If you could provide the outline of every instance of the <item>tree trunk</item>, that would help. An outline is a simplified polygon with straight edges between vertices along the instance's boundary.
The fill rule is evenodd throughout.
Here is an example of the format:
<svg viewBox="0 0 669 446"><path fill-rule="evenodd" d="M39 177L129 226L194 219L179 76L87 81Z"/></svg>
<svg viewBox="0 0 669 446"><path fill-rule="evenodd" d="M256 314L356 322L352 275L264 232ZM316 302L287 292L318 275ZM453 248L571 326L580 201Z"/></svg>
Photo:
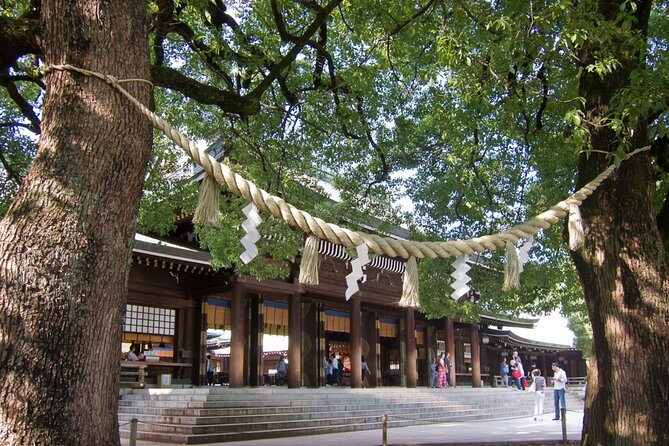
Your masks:
<svg viewBox="0 0 669 446"><path fill-rule="evenodd" d="M0 223L0 301L3 311L0 321L0 443L15 445L119 445L117 413L121 327L135 222L152 138L150 124L127 100L101 80L66 71L54 71L47 75L42 120L42 131L35 160L11 208ZM150 79L145 2L87 0L65 1L45 0L41 1L41 48L45 65L66 63L123 78ZM143 103L148 103L151 88L145 83L132 82L123 85Z"/></svg>
<svg viewBox="0 0 669 446"><path fill-rule="evenodd" d="M663 360L669 351L669 284L664 256L664 249L652 201L654 182L650 156L645 152L623 162L618 170L581 207L586 239L584 248L572 254L583 287L593 329L593 352L590 362L582 444L587 445L669 445L669 410L666 387L669 380L669 368ZM586 121L595 122L609 115L609 106L612 96L630 83L630 74L642 58L622 51L617 55L623 66L604 77L584 71L581 77L580 91L585 100ZM611 163L611 159L594 152L589 157L582 155L579 162L578 189ZM614 152L621 140L610 129L593 125L590 129L593 149ZM645 33L651 1L637 3L637 31ZM613 20L622 1L601 1L599 11L609 20ZM642 123L635 129L633 147L637 148L648 144L647 124ZM583 59L587 64L593 61L584 50ZM598 49L593 45L588 48L593 52Z"/></svg>

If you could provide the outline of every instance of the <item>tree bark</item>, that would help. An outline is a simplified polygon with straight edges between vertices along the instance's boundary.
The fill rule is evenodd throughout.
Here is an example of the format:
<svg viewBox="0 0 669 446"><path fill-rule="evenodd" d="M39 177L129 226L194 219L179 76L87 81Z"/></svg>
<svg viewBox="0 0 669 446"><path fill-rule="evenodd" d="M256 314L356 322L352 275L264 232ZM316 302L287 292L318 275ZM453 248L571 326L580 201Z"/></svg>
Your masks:
<svg viewBox="0 0 669 446"><path fill-rule="evenodd" d="M650 159L646 152L622 163L620 167L581 207L586 240L585 247L572 254L584 291L593 330L593 352L590 362L587 399L582 441L583 445L669 445L669 407L666 403L668 395L669 369L663 361L669 349L669 283L664 256L664 248L654 211L652 198L654 183ZM580 93L586 99L585 110L586 120L594 123L609 115L609 106L612 96L630 83L630 75L643 58L621 52L618 56L622 66L604 77L584 70L580 80ZM580 158L577 189L611 163L611 158L595 153ZM614 153L620 141L611 129L594 125L590 128L592 148ZM636 30L645 33L651 1L638 2ZM614 21L621 1L602 1L599 5L601 14L608 20ZM642 147L648 143L646 123L642 123L635 129L633 147ZM585 63L593 62L590 56L598 49L592 45L590 54L583 53Z"/></svg>
<svg viewBox="0 0 669 446"><path fill-rule="evenodd" d="M65 71L53 71L46 76L47 86L42 115L42 131L35 160L14 202L0 224L0 406L0 443L7 445L119 445L117 414L120 336L130 256L137 213L152 137L150 123L122 96L100 80ZM129 0L110 2L95 0L57 1L41 1L40 39L45 66L66 63L121 78L150 79L145 3ZM144 104L149 102L150 86L137 81L123 85Z"/></svg>

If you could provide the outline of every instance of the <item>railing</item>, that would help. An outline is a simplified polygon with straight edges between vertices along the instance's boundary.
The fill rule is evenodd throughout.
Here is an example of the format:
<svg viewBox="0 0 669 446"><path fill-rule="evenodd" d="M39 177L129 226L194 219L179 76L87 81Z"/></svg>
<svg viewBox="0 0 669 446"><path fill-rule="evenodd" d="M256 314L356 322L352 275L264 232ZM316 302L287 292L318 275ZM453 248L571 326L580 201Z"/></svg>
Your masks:
<svg viewBox="0 0 669 446"><path fill-rule="evenodd" d="M121 370L120 374L121 378L121 385L130 385L133 387L138 387L143 388L145 385L146 369L147 365L143 362L133 361L121 361Z"/></svg>
<svg viewBox="0 0 669 446"><path fill-rule="evenodd" d="M585 386L587 381L587 377L568 377L567 385L576 386ZM498 375L493 375L493 382L496 387L504 387L505 385L503 382L502 376ZM553 386L553 377L546 377L548 387ZM509 379L512 379L509 374Z"/></svg>

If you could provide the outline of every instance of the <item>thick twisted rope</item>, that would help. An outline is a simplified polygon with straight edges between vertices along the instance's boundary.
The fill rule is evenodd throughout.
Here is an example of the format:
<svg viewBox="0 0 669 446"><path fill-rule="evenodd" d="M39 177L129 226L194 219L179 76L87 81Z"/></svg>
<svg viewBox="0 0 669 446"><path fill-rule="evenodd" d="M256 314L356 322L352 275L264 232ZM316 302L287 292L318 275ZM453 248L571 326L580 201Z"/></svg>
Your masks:
<svg viewBox="0 0 669 446"><path fill-rule="evenodd" d="M111 76L65 64L49 66L43 69L44 74L54 70L71 71L103 80L125 96L158 128L172 141L180 147L198 164L221 185L225 185L229 191L253 203L260 209L273 215L309 235L351 248L364 243L376 254L407 259L411 257L420 258L447 258L506 248L506 241L515 243L522 239L526 239L553 225L568 215L570 206L579 205L598 188L601 184L615 169L615 165L611 165L594 179L566 199L558 203L546 211L526 221L501 232L467 240L461 240L430 242L418 242L407 240L402 240L354 231L325 221L287 203L281 198L270 194L231 170L228 166L220 162L197 146L184 135L147 108L121 86L121 82L138 81L149 82L145 80L120 80ZM640 152L648 150L650 145L636 150L627 155L626 160Z"/></svg>

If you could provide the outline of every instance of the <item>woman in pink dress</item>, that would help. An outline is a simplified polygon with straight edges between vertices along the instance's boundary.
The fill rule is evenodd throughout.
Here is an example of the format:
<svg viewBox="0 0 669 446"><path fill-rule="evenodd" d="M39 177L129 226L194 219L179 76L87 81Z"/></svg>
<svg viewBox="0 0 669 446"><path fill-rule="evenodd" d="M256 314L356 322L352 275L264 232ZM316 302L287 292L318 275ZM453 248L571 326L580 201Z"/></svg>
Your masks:
<svg viewBox="0 0 669 446"><path fill-rule="evenodd" d="M437 365L437 379L439 388L445 388L446 384L446 375L445 358L445 354L441 352Z"/></svg>

